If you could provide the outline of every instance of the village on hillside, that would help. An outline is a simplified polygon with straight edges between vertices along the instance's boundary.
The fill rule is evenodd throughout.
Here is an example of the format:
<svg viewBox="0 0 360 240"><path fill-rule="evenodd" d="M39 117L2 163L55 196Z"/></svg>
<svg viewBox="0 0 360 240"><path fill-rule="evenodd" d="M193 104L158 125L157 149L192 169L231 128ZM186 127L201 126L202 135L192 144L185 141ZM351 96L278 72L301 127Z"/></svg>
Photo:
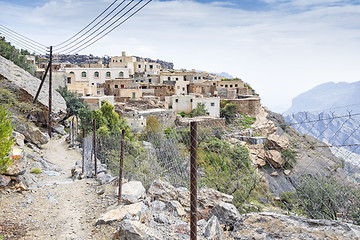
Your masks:
<svg viewBox="0 0 360 240"><path fill-rule="evenodd" d="M109 57L107 62L99 58L88 59L80 65L73 64L60 58L53 63L53 79L55 87L66 86L69 91L77 93L88 104L91 109L96 109L101 106L101 102L105 100L115 106L116 112L121 116L126 118L132 130L140 130L146 126L146 117L150 115L158 117L160 122L165 122L169 119L174 119L178 113L188 114L202 103L209 115L201 118L197 121L220 121L220 101L223 100L238 105L238 111L246 115L255 116L259 113L261 107L260 98L250 86L240 79L228 79L217 75L195 70L172 70L173 65L160 60L154 61L149 59L126 55L123 51L121 56ZM36 76L41 77L45 71L47 63L33 61Z"/></svg>

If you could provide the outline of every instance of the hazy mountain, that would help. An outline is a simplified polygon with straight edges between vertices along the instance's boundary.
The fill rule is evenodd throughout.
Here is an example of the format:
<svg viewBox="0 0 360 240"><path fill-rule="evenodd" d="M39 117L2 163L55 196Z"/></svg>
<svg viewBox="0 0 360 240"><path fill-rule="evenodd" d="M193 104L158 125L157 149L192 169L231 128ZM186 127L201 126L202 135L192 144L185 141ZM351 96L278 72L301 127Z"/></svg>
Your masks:
<svg viewBox="0 0 360 240"><path fill-rule="evenodd" d="M339 114L347 113L347 110L351 110L354 112L360 112L360 99L359 95L360 91L360 81L351 83L341 82L337 83L331 82L325 83L315 87L312 89L299 95L293 99L291 108L285 112L284 115L288 115L294 113L306 111L319 111L328 109L335 112Z"/></svg>
<svg viewBox="0 0 360 240"><path fill-rule="evenodd" d="M225 72L220 72L222 73L212 73L212 74L222 77L230 79L235 78L233 76Z"/></svg>

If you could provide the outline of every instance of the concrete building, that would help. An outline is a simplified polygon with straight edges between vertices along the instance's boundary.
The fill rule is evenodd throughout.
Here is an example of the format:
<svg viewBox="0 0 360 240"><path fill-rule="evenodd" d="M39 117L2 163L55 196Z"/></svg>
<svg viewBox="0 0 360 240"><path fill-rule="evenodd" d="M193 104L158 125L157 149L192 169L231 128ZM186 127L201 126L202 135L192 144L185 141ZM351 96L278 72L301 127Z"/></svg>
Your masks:
<svg viewBox="0 0 360 240"><path fill-rule="evenodd" d="M114 105L115 101L114 100L114 96L84 96L80 98L80 99L86 102L91 110L93 110L101 108L101 105L102 101L106 101L112 105Z"/></svg>
<svg viewBox="0 0 360 240"><path fill-rule="evenodd" d="M205 107L209 113L209 116L215 117L219 117L220 115L220 98L216 97L197 97L194 95L187 95L185 96L172 96L172 109L177 113L179 113L183 111L188 114L200 104L205 104Z"/></svg>
<svg viewBox="0 0 360 240"><path fill-rule="evenodd" d="M135 67L136 57L130 56L126 56L126 52L124 50L122 53L122 56L117 56L111 57L111 59L109 63L109 68L124 68L128 69L130 75L134 75L135 71Z"/></svg>
<svg viewBox="0 0 360 240"><path fill-rule="evenodd" d="M98 95L97 89L101 84L105 84L105 80L118 79L129 79L129 70L125 68L111 68L113 69L107 68L65 68L65 80L69 90L77 92L84 95Z"/></svg>

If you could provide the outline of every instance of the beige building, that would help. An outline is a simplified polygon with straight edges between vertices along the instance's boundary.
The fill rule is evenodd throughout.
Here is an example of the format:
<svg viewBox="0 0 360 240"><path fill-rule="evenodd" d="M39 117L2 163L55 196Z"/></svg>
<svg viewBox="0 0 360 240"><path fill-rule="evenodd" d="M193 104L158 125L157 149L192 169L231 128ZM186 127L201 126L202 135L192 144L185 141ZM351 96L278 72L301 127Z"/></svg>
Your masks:
<svg viewBox="0 0 360 240"><path fill-rule="evenodd" d="M70 91L74 91L80 93L84 95L100 95L97 90L103 83L104 85L106 80L117 79L129 79L129 70L125 68L111 68L113 69L107 68L65 68L65 81L67 86Z"/></svg>
<svg viewBox="0 0 360 240"><path fill-rule="evenodd" d="M209 113L209 116L215 117L219 117L220 115L220 98L216 97L197 97L194 95L187 95L185 96L172 96L172 109L177 113L183 112L183 111L187 114L191 112L194 109L200 104L204 104L206 109Z"/></svg>
<svg viewBox="0 0 360 240"><path fill-rule="evenodd" d="M109 68L124 68L128 69L130 75L134 75L135 71L134 69L134 65L136 61L136 57L130 56L126 56L126 51L122 52L122 56L117 56L111 57L111 59L109 64Z"/></svg>

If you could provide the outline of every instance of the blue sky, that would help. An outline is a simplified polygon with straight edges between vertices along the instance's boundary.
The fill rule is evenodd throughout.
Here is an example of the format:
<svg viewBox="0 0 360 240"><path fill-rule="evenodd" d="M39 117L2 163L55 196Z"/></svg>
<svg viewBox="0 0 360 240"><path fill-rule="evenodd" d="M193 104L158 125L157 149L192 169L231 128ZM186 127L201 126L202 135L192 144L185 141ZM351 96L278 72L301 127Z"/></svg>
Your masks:
<svg viewBox="0 0 360 240"><path fill-rule="evenodd" d="M212 72L225 72L241 78L255 88L262 98L262 104L280 113L290 107L292 98L309 89L325 82L334 81L354 82L360 80L360 69L357 65L360 61L360 1L316 0L245 0L241 1L177 0L165 1L154 0L144 10L108 36L81 53L99 55L120 55L123 50L130 55L134 55L161 59L174 62L176 68L197 69ZM68 0L8 1L0 0L1 12L0 23L10 28L46 45L54 45L67 39L87 24L114 0Z"/></svg>

